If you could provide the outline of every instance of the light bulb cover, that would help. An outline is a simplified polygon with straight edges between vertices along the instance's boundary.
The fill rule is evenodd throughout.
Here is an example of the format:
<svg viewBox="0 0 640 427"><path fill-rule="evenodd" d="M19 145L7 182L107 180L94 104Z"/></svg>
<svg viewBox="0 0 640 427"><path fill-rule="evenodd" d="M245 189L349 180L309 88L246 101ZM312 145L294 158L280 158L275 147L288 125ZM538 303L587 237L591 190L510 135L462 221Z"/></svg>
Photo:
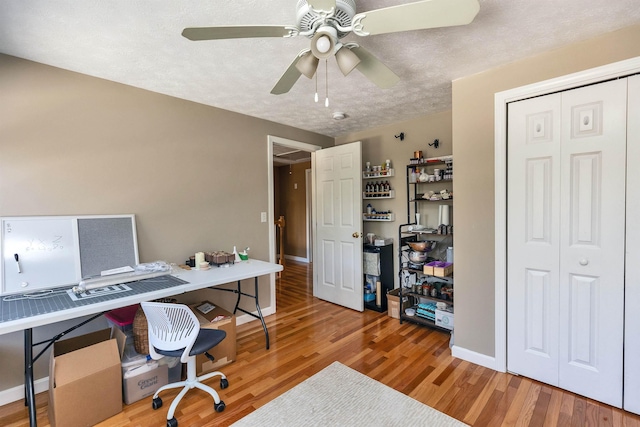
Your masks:
<svg viewBox="0 0 640 427"><path fill-rule="evenodd" d="M342 46L337 50L336 55L336 61L340 69L344 76L346 76L352 71L356 68L361 61L359 57L350 49L346 47Z"/></svg>
<svg viewBox="0 0 640 427"><path fill-rule="evenodd" d="M300 73L311 79L316 72L319 60L309 51L303 54L297 62L295 66Z"/></svg>
<svg viewBox="0 0 640 427"><path fill-rule="evenodd" d="M334 54L334 49L338 39L337 36L337 31L334 27L327 25L319 27L311 40L311 51L316 58L321 59L326 59Z"/></svg>

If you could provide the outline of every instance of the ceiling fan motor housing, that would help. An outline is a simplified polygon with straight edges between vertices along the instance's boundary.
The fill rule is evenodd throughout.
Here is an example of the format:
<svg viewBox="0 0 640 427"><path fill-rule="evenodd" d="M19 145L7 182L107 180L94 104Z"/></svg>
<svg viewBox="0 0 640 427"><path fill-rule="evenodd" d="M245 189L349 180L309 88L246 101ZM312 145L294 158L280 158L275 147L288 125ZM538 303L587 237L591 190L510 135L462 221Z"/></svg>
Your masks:
<svg viewBox="0 0 640 427"><path fill-rule="evenodd" d="M302 32L313 30L323 24L324 16L314 11L306 0L298 0L296 8L297 12L296 17L299 29ZM326 20L326 24L333 26L337 24L343 27L350 27L353 16L356 14L356 7L355 0L336 0L336 6L334 14ZM349 33L337 30L337 38L342 38ZM313 34L308 37L313 39Z"/></svg>

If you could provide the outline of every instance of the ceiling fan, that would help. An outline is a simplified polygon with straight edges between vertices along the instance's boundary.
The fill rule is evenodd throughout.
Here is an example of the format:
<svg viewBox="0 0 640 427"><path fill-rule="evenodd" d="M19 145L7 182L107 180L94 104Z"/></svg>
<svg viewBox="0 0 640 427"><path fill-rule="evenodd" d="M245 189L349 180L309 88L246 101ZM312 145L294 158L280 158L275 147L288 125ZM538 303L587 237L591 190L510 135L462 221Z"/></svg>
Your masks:
<svg viewBox="0 0 640 427"><path fill-rule="evenodd" d="M335 56L339 69L346 76L355 68L380 88L390 88L399 81L399 77L373 55L356 43L342 43L341 39L351 33L362 37L380 34L469 24L475 17L479 10L478 0L426 0L363 12L356 14L355 0L298 0L296 8L297 25L226 26L190 28L183 29L182 35L192 41L241 38L270 37L289 37L304 36L311 39L310 48L301 50L271 91L274 95L288 93L302 74L311 79L316 72L319 60Z"/></svg>

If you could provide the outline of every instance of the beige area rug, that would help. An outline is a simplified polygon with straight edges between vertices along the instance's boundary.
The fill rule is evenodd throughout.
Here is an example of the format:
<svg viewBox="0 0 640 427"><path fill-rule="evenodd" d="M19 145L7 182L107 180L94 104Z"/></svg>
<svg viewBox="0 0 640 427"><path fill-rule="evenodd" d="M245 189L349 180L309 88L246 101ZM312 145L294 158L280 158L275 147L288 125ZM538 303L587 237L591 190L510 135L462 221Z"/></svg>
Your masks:
<svg viewBox="0 0 640 427"><path fill-rule="evenodd" d="M334 363L232 425L238 427L333 426L391 426L408 427L412 426L451 427L465 426L467 425L356 371L338 362Z"/></svg>

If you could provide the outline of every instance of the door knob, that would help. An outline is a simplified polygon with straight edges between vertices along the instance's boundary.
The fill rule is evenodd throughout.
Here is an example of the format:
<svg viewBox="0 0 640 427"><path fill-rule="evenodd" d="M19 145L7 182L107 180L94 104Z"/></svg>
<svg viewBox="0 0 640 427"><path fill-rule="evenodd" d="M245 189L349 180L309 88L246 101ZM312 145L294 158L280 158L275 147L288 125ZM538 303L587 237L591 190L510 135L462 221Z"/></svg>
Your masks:
<svg viewBox="0 0 640 427"><path fill-rule="evenodd" d="M352 237L356 238L360 237L360 236L359 232L354 232L352 235Z"/></svg>
<svg viewBox="0 0 640 427"><path fill-rule="evenodd" d="M589 260L585 258L581 258L583 259L580 259L579 264L583 266L584 266L588 265L589 261Z"/></svg>

